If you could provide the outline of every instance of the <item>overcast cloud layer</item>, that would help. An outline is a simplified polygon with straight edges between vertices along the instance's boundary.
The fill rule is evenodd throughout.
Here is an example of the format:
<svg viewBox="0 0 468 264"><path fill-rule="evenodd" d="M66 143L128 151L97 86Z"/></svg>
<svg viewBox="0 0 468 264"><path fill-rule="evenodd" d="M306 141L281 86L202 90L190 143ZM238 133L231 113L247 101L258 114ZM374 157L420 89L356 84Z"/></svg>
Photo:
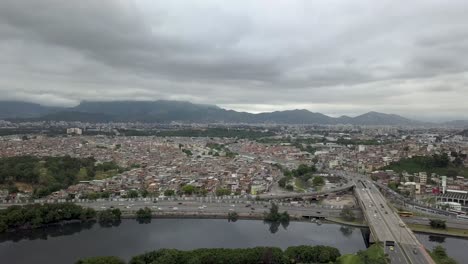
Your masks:
<svg viewBox="0 0 468 264"><path fill-rule="evenodd" d="M49 105L74 106L81 100L147 100L168 99L213 104L232 109L255 112L301 108L332 115L357 115L371 110L425 119L468 118L468 0L434 1L425 0L417 1L290 1L208 1L171 0L166 1L84 0L1 0L0 5L0 100L22 100Z"/></svg>

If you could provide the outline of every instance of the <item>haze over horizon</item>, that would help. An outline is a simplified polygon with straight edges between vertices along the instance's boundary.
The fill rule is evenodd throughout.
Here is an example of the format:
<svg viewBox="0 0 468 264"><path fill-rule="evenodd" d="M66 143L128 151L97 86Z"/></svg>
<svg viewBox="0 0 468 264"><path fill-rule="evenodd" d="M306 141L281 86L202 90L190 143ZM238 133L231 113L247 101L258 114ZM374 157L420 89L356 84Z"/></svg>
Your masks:
<svg viewBox="0 0 468 264"><path fill-rule="evenodd" d="M304 109L332 116L355 116L371 111L396 114L424 121L436 121L468 118L468 62L467 58L468 50L468 1L414 1L410 3L399 1L355 1L349 4L338 1L148 1L140 0L134 1L114 0L92 1L29 0L21 1L6 0L0 3L0 99L33 102L51 106L73 106L84 100L98 101L121 100L177 100L216 105L224 108L254 113L296 109Z"/></svg>

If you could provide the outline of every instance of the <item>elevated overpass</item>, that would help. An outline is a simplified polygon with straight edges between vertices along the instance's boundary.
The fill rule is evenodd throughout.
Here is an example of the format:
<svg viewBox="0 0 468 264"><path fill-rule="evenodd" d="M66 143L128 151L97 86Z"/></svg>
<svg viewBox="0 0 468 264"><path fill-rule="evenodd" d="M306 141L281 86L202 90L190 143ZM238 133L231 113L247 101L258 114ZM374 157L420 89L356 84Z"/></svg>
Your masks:
<svg viewBox="0 0 468 264"><path fill-rule="evenodd" d="M342 176L346 177L355 184L354 192L359 203L362 208L363 214L370 228L372 237L375 242L383 242L385 251L389 256L392 263L429 264L435 263L426 251L422 244L416 238L413 233L404 223L399 216L393 209L389 207L386 200L377 188L365 176L353 173L341 172Z"/></svg>

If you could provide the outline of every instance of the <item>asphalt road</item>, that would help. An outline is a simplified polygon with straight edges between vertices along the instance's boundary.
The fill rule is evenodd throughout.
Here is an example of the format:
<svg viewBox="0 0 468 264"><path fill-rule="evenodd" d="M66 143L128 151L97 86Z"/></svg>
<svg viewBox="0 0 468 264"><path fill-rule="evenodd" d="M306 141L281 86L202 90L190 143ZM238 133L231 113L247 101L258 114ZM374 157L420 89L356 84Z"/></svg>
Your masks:
<svg viewBox="0 0 468 264"><path fill-rule="evenodd" d="M268 202L264 202L254 201L250 202L242 200L234 200L229 202L213 200L215 201L180 200L174 201L162 200L155 203L148 201L101 201L80 203L76 203L80 205L90 207L97 210L102 210L110 208L118 208L124 211L136 211L141 208L148 207L156 212L173 212L191 213L196 212L200 213L225 214L232 211L243 214L268 212L270 206ZM341 211L341 208L326 208L319 206L309 206L305 207L287 204L279 205L279 212L286 211L292 216L300 217L304 216L327 217L338 217Z"/></svg>
<svg viewBox="0 0 468 264"><path fill-rule="evenodd" d="M373 234L378 241L395 241L394 251L390 250L390 247L385 246L385 252L387 252L393 263L410 263L417 264L434 263L427 253L424 248L414 235L412 231L403 223L398 214L388 207L387 201L374 184L364 176L357 173L337 172L355 183L355 191L361 202L361 207L363 208L364 214Z"/></svg>

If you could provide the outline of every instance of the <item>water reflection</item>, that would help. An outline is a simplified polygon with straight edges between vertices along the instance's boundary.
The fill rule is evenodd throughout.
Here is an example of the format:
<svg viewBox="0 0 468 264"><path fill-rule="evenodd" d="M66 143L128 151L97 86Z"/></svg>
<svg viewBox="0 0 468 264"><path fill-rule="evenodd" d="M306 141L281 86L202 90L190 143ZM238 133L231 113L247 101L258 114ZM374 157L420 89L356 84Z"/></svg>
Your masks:
<svg viewBox="0 0 468 264"><path fill-rule="evenodd" d="M341 226L340 229L341 233L346 237L350 237L352 234L354 230L354 227L348 226Z"/></svg>
<svg viewBox="0 0 468 264"><path fill-rule="evenodd" d="M433 235L429 235L429 238L428 238L430 242L444 243L446 238L447 237Z"/></svg>
<svg viewBox="0 0 468 264"><path fill-rule="evenodd" d="M115 227L119 226L120 225L122 221L120 219L118 220L111 221L99 222L100 227L106 228Z"/></svg>
<svg viewBox="0 0 468 264"><path fill-rule="evenodd" d="M269 229L270 233L274 234L278 232L280 225L285 230L287 230L287 228L289 225L289 221L266 221L265 219L264 224L265 224L269 226Z"/></svg>
<svg viewBox="0 0 468 264"><path fill-rule="evenodd" d="M19 242L23 240L47 240L48 238L73 235L82 231L90 229L94 226L96 222L92 221L81 223L71 223L60 225L55 225L43 228L34 229L26 230L20 230L13 232L4 233L0 234L0 243L6 241Z"/></svg>
<svg viewBox="0 0 468 264"><path fill-rule="evenodd" d="M137 218L137 222L140 224L147 224L151 223L151 220L153 219L149 218L140 219L142 218L138 219Z"/></svg>
<svg viewBox="0 0 468 264"><path fill-rule="evenodd" d="M53 264L74 263L81 258L100 255L112 255L128 260L133 256L149 251L164 248L171 248L183 250L189 250L199 248L244 248L260 246L270 246L284 249L290 246L303 245L327 245L337 247L343 253L353 253L366 248L360 232L353 232L345 231L348 236L344 236L339 225L325 223L320 226L309 222L271 223L267 224L262 221L248 220L240 220L230 223L225 219L154 219L149 223L140 224L135 220L123 219L119 226L94 224L90 223L86 225L73 224L64 226L58 226L24 232L19 232L3 235L0 245L0 263L44 263Z"/></svg>

